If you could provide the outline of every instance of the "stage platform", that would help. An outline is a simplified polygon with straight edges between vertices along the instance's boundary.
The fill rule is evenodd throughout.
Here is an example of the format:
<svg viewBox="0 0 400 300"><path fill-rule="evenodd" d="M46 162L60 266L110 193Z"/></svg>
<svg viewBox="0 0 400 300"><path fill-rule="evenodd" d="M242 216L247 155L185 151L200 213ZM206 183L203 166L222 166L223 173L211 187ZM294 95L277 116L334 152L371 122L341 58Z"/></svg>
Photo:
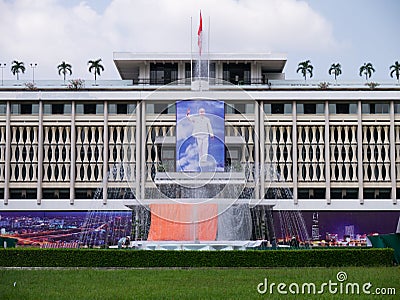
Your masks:
<svg viewBox="0 0 400 300"><path fill-rule="evenodd" d="M181 250L210 251L216 251L239 250L246 250L255 249L261 247L266 247L269 241L261 240L252 241L248 240L246 241L197 241L199 242L191 241L134 241L130 243L129 248L141 250Z"/></svg>

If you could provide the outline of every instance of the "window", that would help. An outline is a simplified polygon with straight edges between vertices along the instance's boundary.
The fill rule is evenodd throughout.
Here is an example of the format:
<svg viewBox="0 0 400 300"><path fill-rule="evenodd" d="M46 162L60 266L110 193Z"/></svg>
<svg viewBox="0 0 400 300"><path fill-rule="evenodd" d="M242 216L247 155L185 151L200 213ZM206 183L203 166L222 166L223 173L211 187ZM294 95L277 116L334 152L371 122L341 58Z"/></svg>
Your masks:
<svg viewBox="0 0 400 300"><path fill-rule="evenodd" d="M332 114L356 114L357 112L357 103L330 103L329 106L329 113Z"/></svg>
<svg viewBox="0 0 400 300"><path fill-rule="evenodd" d="M225 103L225 113L228 114L243 114L254 113L254 104L248 103L250 104L242 103Z"/></svg>
<svg viewBox="0 0 400 300"><path fill-rule="evenodd" d="M5 115L6 113L6 103L0 103L0 115Z"/></svg>
<svg viewBox="0 0 400 300"><path fill-rule="evenodd" d="M297 107L296 105L297 110L297 114L323 114L324 112L324 103L297 103Z"/></svg>
<svg viewBox="0 0 400 300"><path fill-rule="evenodd" d="M251 80L251 67L250 63L224 63L223 66L223 80L236 84L240 85L241 84L250 84Z"/></svg>
<svg viewBox="0 0 400 300"><path fill-rule="evenodd" d="M103 103L88 103L82 104L84 103L79 103L77 104L76 105L76 113L79 114L103 114L104 110L103 107Z"/></svg>
<svg viewBox="0 0 400 300"><path fill-rule="evenodd" d="M44 106L44 114L71 114L71 110L72 106L71 103L53 103L55 104L49 103L45 103Z"/></svg>
<svg viewBox="0 0 400 300"><path fill-rule="evenodd" d="M146 112L152 114L175 114L176 110L175 104L165 103L156 103L152 104L146 104Z"/></svg>
<svg viewBox="0 0 400 300"><path fill-rule="evenodd" d="M192 76L192 71L191 69L192 67L190 63L185 63L185 78L191 78Z"/></svg>
<svg viewBox="0 0 400 300"><path fill-rule="evenodd" d="M395 102L394 105L394 110L396 114L400 114L400 102Z"/></svg>
<svg viewBox="0 0 400 300"><path fill-rule="evenodd" d="M11 106L11 113L14 114L22 114L37 115L39 111L39 104L37 103L12 103Z"/></svg>
<svg viewBox="0 0 400 300"><path fill-rule="evenodd" d="M388 114L389 112L389 103L381 102L379 103L363 103L362 106L362 113L365 114Z"/></svg>
<svg viewBox="0 0 400 300"><path fill-rule="evenodd" d="M292 114L292 104L290 103L266 103L268 104L264 104L264 112L267 114Z"/></svg>
<svg viewBox="0 0 400 300"><path fill-rule="evenodd" d="M168 84L177 80L178 80L178 64L176 63L154 63L150 64L150 84L160 85L167 84Z"/></svg>
<svg viewBox="0 0 400 300"><path fill-rule="evenodd" d="M391 189L377 189L367 188L365 189L364 190L364 199L390 199L391 197Z"/></svg>
<svg viewBox="0 0 400 300"><path fill-rule="evenodd" d="M175 148L170 148L164 147L162 148L161 157L161 163L158 167L158 172L171 172L175 171Z"/></svg>
<svg viewBox="0 0 400 300"><path fill-rule="evenodd" d="M350 188L346 189L338 189L332 188L331 191L331 199L358 199L358 189L354 189Z"/></svg>
<svg viewBox="0 0 400 300"><path fill-rule="evenodd" d="M136 104L132 103L128 104L129 103L112 103L108 104L108 113L111 114L132 114L136 112Z"/></svg>
<svg viewBox="0 0 400 300"><path fill-rule="evenodd" d="M76 189L75 190L75 198L78 199L93 199L95 195L96 193L96 198L97 199L102 199L102 189L97 195L96 192L96 189L86 189L78 188Z"/></svg>
<svg viewBox="0 0 400 300"><path fill-rule="evenodd" d="M10 199L36 199L37 197L37 189L10 189Z"/></svg>
<svg viewBox="0 0 400 300"><path fill-rule="evenodd" d="M70 197L70 190L68 189L48 189L44 188L42 191L43 200L44 199L69 199Z"/></svg>
<svg viewBox="0 0 400 300"><path fill-rule="evenodd" d="M264 194L265 199L285 199L292 198L293 193L292 189L282 188L268 188L268 189L265 195Z"/></svg>
<svg viewBox="0 0 400 300"><path fill-rule="evenodd" d="M325 189L321 188L309 189L299 188L298 191L298 199L325 199Z"/></svg>

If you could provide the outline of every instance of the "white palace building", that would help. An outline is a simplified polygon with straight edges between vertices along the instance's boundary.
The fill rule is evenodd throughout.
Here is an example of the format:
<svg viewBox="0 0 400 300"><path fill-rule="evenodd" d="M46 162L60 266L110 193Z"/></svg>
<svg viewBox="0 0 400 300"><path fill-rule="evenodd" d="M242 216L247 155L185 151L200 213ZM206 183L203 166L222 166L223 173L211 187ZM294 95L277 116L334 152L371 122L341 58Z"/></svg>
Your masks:
<svg viewBox="0 0 400 300"><path fill-rule="evenodd" d="M73 89L56 82L35 81L35 87L28 87L21 82L6 80L0 90L0 211L92 210L124 210L136 200L144 204L155 203L161 199L178 199L188 197L180 187L203 180L226 186L230 184L243 186L236 198L251 199L258 204L271 206L275 210L293 210L340 211L345 210L398 211L400 194L400 86L381 84L373 89L363 84L332 83L326 87L317 82L285 80L284 68L287 60L285 54L265 53L211 53L201 65L206 65L205 71L199 72L207 78L200 80L191 77L197 65L192 63L190 53L139 53L115 52L114 61L122 80L112 81L85 82L84 86ZM224 171L197 175L177 171L176 130L176 102L190 99L224 101L225 139Z"/></svg>

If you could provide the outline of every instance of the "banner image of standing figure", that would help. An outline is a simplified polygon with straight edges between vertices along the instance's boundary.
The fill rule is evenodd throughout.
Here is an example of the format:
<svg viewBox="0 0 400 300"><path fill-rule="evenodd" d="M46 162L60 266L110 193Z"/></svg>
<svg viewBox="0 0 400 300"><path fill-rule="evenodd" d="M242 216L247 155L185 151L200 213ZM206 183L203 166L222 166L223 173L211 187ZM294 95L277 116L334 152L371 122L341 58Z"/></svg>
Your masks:
<svg viewBox="0 0 400 300"><path fill-rule="evenodd" d="M224 145L224 102L213 100L185 100L176 102L177 126L176 132L177 142L176 148L177 166L177 171L198 172L207 172L224 171L225 148Z"/></svg>

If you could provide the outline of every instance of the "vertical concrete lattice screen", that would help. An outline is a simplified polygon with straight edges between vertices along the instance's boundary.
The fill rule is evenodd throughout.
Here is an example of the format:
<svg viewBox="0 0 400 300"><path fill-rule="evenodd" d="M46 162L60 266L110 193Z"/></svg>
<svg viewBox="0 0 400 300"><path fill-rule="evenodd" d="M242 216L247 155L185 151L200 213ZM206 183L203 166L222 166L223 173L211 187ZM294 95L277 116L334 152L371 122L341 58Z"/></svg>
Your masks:
<svg viewBox="0 0 400 300"><path fill-rule="evenodd" d="M390 181L390 153L389 130L389 125L384 125L382 126L363 126L363 171L364 181L379 181L377 182L386 181Z"/></svg>
<svg viewBox="0 0 400 300"><path fill-rule="evenodd" d="M163 145L162 140L163 137L175 137L175 125L169 125L160 123L156 123L151 126L147 126L147 138L146 143L145 154L147 170L147 181L154 180L156 172L159 171L159 168L162 163L161 158L161 151ZM161 137L161 144L159 141Z"/></svg>
<svg viewBox="0 0 400 300"><path fill-rule="evenodd" d="M400 181L400 126L395 126L395 156L396 174L396 180L399 181Z"/></svg>
<svg viewBox="0 0 400 300"><path fill-rule="evenodd" d="M288 125L289 126L269 126L265 127L265 167L266 181L281 181L290 182L293 180L292 173L292 163L293 165L292 156L292 127Z"/></svg>
<svg viewBox="0 0 400 300"><path fill-rule="evenodd" d="M5 177L5 160L6 142L6 128L3 126L1 126L0 129L0 182L3 183L4 183Z"/></svg>
<svg viewBox="0 0 400 300"><path fill-rule="evenodd" d="M103 127L97 126L77 126L76 129L76 177L76 182L87 182L102 181L103 153Z"/></svg>
<svg viewBox="0 0 400 300"><path fill-rule="evenodd" d="M135 176L135 126L109 126L109 166L108 164L109 172L109 181L119 181L134 180Z"/></svg>
<svg viewBox="0 0 400 300"><path fill-rule="evenodd" d="M297 133L298 139L297 143L298 147L298 181L303 182L311 182L325 181L324 139L324 126L297 126Z"/></svg>
<svg viewBox="0 0 400 300"><path fill-rule="evenodd" d="M254 127L250 122L245 125L240 123L233 122L229 122L231 123L225 127L225 135L232 137L241 137L243 142L241 145L240 156L240 161L241 169L245 170L246 182L253 182L255 177L254 174L254 167L253 169L254 163L255 152L254 141Z"/></svg>
<svg viewBox="0 0 400 300"><path fill-rule="evenodd" d="M10 165L11 171L10 178L10 182L37 181L38 153L38 126L11 126L11 158Z"/></svg>
<svg viewBox="0 0 400 300"><path fill-rule="evenodd" d="M66 182L70 180L70 152L71 148L70 131L70 126L44 126L43 159L43 182Z"/></svg>
<svg viewBox="0 0 400 300"><path fill-rule="evenodd" d="M357 169L357 125L351 125L349 126L330 126L330 155L331 181L334 182L358 182Z"/></svg>

